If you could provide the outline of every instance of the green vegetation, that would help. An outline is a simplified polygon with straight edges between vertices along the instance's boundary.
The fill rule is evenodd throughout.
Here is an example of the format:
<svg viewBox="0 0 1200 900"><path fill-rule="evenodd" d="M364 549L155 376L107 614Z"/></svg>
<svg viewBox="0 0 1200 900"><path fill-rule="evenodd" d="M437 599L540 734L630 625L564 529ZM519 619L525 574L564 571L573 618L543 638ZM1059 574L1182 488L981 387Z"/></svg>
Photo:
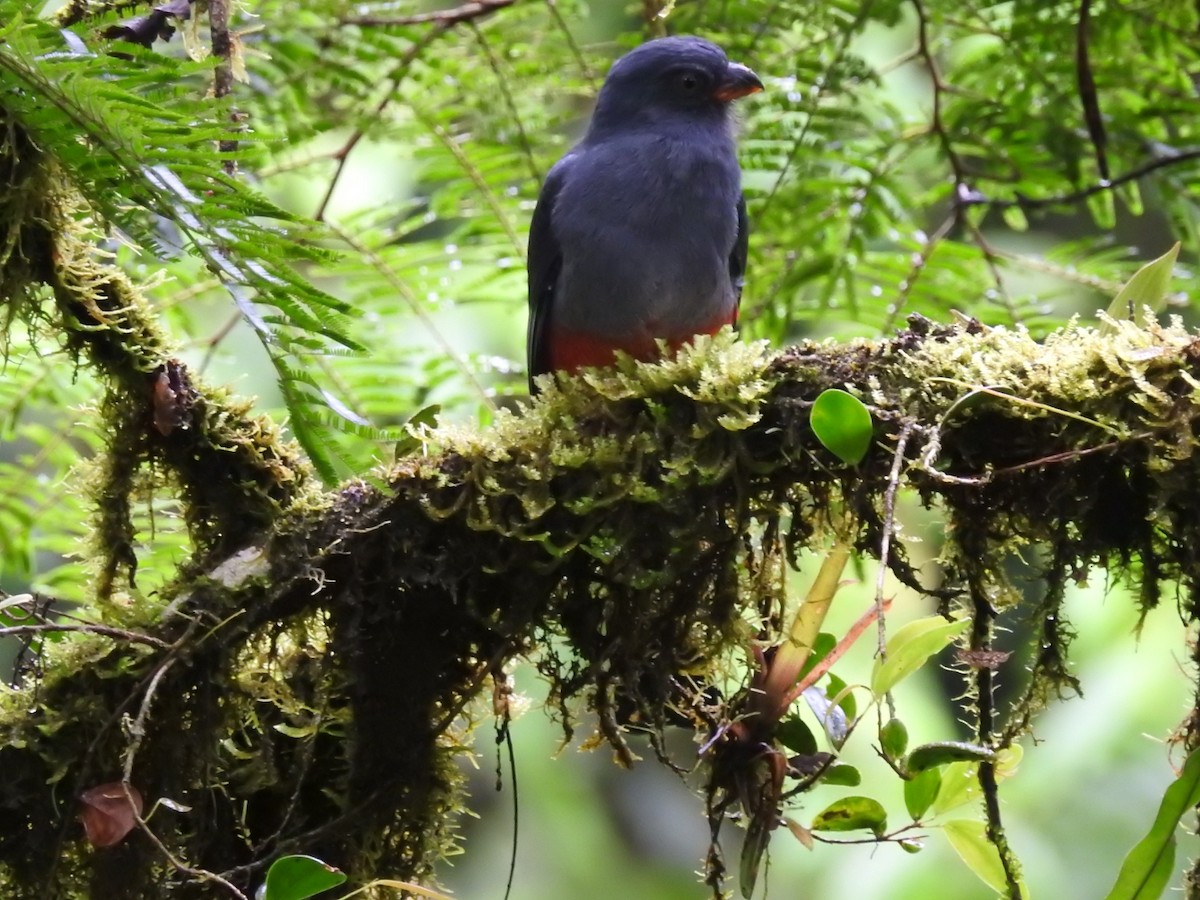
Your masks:
<svg viewBox="0 0 1200 900"><path fill-rule="evenodd" d="M494 720L504 741L516 710L509 663L528 659L564 739L583 729L627 766L639 753L687 768L666 734L682 723L702 747L695 776L714 834L697 891L762 890L765 852L788 832L807 847L848 838L914 850L938 830L990 890L1015 898L1031 889L1001 805L1040 713L1081 689L1071 661L1070 589L1096 567L1135 591L1141 617L1169 598L1194 628L1200 514L1195 489L1200 345L1179 274L1200 250L1197 7L1189 2L963 4L954 0L650 2L628 12L570 1L478 0L453 6L330 3L132 7L77 1L44 15L24 2L0 0L0 295L5 363L0 388L0 633L17 642L13 685L0 689L0 894L29 897L251 896L276 862L270 896L301 896L338 883L433 896L468 805L460 766L479 724ZM740 338L724 332L657 366L630 362L549 384L536 403L523 401L524 237L540 178L577 133L608 62L622 48L667 30L713 38L766 78L768 91L746 102L741 145L753 235ZM1157 897L1174 873L1175 827L1193 802L1199 717L1189 712L1173 741L1187 761L1111 896ZM968 732L919 736L895 689L941 662L957 670ZM871 557L884 563L867 611L855 622L837 612L844 566ZM895 583L929 599L938 616L888 628ZM841 662L857 643L887 649L872 671L852 677ZM736 867L720 850L734 816L746 826ZM854 743L880 746L878 770L848 762ZM243 372L262 377L263 402L241 397ZM935 512L938 527L905 519L917 503ZM1189 896L1200 896L1200 871L1184 874Z"/></svg>

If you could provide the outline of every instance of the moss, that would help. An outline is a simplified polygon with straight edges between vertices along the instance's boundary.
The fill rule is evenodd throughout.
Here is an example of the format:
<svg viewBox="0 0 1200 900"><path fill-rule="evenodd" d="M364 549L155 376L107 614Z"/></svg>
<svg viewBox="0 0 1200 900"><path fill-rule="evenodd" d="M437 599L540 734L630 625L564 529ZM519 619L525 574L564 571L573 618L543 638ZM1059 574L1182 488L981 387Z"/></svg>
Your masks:
<svg viewBox="0 0 1200 900"><path fill-rule="evenodd" d="M110 875L112 859L83 848L45 784L66 796L119 772L132 746L119 721L149 701L153 729L137 748L133 780L147 796L166 796L194 808L155 827L171 851L246 885L280 852L310 852L359 874L428 879L436 859L455 848L454 818L463 803L452 759L462 750L463 723L483 714L469 706L508 661L536 651L551 703L569 733L580 702L599 712L599 736L628 761L622 722L660 729L671 707L696 695L679 677L716 678L752 638L770 642L782 623L784 563L823 546L832 519L854 521L851 538L862 553L875 554L890 524L885 506L899 435L906 435L902 477L949 522L940 584L922 585L895 539L887 562L899 578L972 613L976 625L965 664L974 684L979 740L999 746L1017 739L1038 709L1074 688L1067 665L1071 631L1060 610L1064 586L1098 562L1141 581L1143 604L1157 603L1164 578L1194 589L1200 520L1194 509L1197 343L1180 327L1118 325L1110 336L1076 326L1040 344L1018 330L916 326L889 342L802 345L777 356L723 334L655 367L631 362L552 385L519 413L501 413L492 429L428 429L422 453L328 495L311 494L274 431L222 394L192 384L193 433L162 435L145 401L116 393L104 411L118 433L97 483L128 497L153 459L156 478L177 490L203 550L156 605L125 621L169 642L165 652L90 637L51 660L42 681L0 704L1 761L14 780L0 797L0 856L17 897L64 886L67 872L88 871L116 898L161 878L183 881L147 843L126 851L124 885ZM844 466L819 446L807 424L811 402L829 386L849 389L869 402L877 423L876 448L859 467ZM1012 710L990 704L994 656L989 657L997 612L1026 603L1033 672ZM1005 562L1016 551L1033 545L1042 561L1041 595L1032 599L1009 579ZM240 497L252 514L244 525L222 517ZM218 459L234 477L204 486ZM155 697L146 700L147 683L160 670Z"/></svg>

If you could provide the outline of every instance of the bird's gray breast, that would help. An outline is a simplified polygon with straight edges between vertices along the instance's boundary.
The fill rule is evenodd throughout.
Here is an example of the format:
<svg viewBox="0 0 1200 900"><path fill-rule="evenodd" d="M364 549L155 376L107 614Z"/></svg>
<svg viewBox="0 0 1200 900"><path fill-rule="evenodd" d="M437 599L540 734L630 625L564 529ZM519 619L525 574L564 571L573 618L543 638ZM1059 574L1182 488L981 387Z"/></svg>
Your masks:
<svg viewBox="0 0 1200 900"><path fill-rule="evenodd" d="M579 149L552 213L552 225L562 250L563 264L556 292L554 319L560 326L619 337L639 328L656 338L694 333L732 311L737 299L728 264L737 236L737 204L740 193L740 178L731 136L725 131L718 135L640 136Z"/></svg>

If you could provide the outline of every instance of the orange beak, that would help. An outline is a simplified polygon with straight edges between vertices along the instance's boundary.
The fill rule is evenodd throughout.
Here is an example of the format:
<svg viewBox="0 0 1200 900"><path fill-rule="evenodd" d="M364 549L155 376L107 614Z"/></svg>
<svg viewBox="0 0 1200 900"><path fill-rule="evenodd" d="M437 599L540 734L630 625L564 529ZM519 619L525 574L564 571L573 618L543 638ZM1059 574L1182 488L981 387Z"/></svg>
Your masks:
<svg viewBox="0 0 1200 900"><path fill-rule="evenodd" d="M764 90L764 86L755 72L746 66L735 62L730 62L727 67L725 76L715 89L713 96L724 103Z"/></svg>

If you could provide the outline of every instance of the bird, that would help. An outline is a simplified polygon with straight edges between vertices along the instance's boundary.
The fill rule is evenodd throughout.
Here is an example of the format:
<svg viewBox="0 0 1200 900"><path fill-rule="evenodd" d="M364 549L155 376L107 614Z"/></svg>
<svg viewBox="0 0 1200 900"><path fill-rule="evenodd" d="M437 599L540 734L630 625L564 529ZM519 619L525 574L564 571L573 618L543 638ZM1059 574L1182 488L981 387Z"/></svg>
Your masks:
<svg viewBox="0 0 1200 900"><path fill-rule="evenodd" d="M547 173L531 221L528 251L529 309L527 351L530 392L537 394L537 375L611 365L618 350L644 362L658 358L660 340L673 350L700 334L713 334L725 325L736 325L747 257L749 231L730 102L764 89L762 81L749 67L730 60L719 46L696 36L670 36L646 42L616 60L603 83L584 137Z"/></svg>

